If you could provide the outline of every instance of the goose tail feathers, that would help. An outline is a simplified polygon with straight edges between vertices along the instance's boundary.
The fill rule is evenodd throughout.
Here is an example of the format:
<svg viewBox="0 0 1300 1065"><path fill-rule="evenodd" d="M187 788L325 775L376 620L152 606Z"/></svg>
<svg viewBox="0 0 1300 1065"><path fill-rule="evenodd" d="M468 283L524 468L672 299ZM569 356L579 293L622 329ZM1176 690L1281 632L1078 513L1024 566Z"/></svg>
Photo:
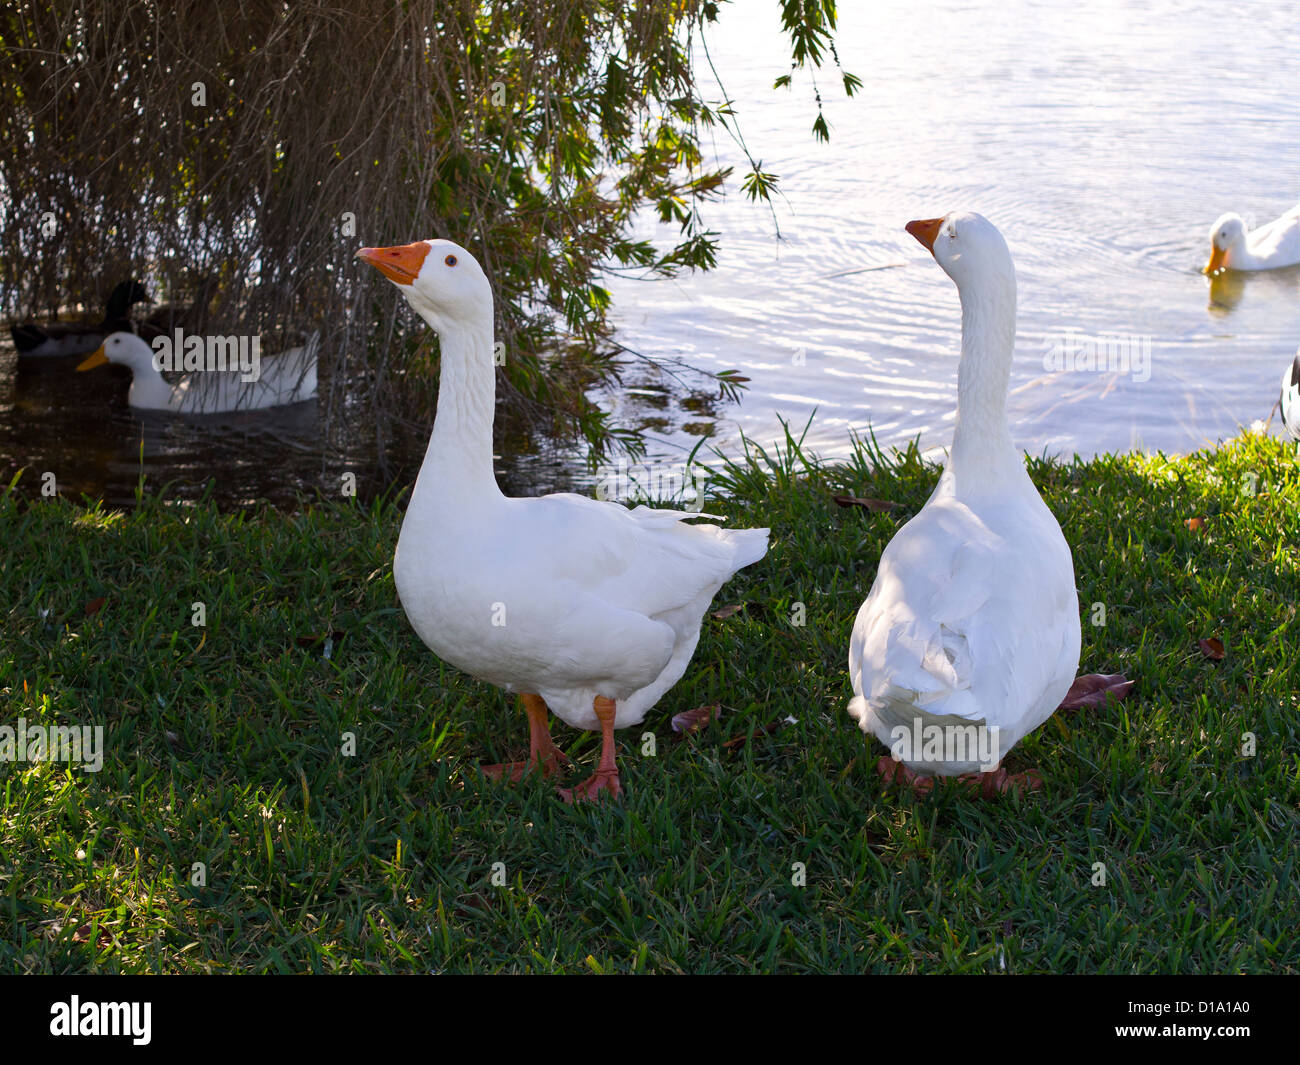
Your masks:
<svg viewBox="0 0 1300 1065"><path fill-rule="evenodd" d="M762 559L768 551L770 530L766 528L761 529L725 530L722 534L732 546L734 551L733 564L737 571Z"/></svg>

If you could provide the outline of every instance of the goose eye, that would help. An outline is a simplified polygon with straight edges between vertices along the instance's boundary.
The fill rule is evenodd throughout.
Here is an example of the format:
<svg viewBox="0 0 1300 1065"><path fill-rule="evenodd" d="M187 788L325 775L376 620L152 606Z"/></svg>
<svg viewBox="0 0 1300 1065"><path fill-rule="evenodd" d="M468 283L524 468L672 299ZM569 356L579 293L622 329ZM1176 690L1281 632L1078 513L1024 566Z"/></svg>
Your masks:
<svg viewBox="0 0 1300 1065"><path fill-rule="evenodd" d="M453 254L448 254L444 261L447 266L452 267L457 266L457 257Z"/></svg>

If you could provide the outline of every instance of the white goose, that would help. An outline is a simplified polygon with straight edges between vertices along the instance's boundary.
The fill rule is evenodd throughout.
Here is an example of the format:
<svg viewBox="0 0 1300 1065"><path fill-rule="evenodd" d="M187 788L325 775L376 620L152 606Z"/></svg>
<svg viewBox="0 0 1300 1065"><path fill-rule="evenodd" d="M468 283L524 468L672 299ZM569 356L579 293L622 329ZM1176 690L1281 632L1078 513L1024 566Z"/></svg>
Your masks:
<svg viewBox="0 0 1300 1065"><path fill-rule="evenodd" d="M1283 425L1287 432L1293 439L1300 441L1300 352L1299 350L1293 360L1283 373L1281 383L1281 391L1279 403Z"/></svg>
<svg viewBox="0 0 1300 1065"><path fill-rule="evenodd" d="M530 726L530 755L526 762L484 768L489 775L518 779L530 767L552 776L565 761L548 734L547 708L573 727L603 732L599 767L587 781L559 793L568 801L620 795L613 731L638 723L684 672L698 642L703 615L716 592L737 570L761 559L767 551L768 529L725 531L713 525L686 525L683 521L700 515L604 502L573 494L509 499L497 486L491 462L494 406L493 303L490 283L472 254L448 240L425 240L403 246L360 249L358 256L381 270L440 338L441 368L435 425L400 532L394 563L395 581L404 610L417 634L439 657L475 677L521 695Z"/></svg>
<svg viewBox="0 0 1300 1065"><path fill-rule="evenodd" d="M1274 221L1248 232L1245 222L1239 214L1229 213L1219 218L1211 228L1211 254L1202 272L1213 275L1222 270L1257 271L1286 267L1300 263L1300 204Z"/></svg>
<svg viewBox="0 0 1300 1065"><path fill-rule="evenodd" d="M955 434L947 466L927 504L897 532L882 554L875 582L856 619L849 648L849 670L854 692L848 712L899 756L881 761L881 772L919 784L927 776L991 772L1010 747L1053 714L1072 684L1080 656L1080 625L1071 554L1058 523L1035 489L1006 426L1005 405L1014 347L1017 287L1012 259L999 230L977 213L953 213L943 218L910 222L907 227L958 286L962 311L962 338ZM973 745L940 747L936 742L975 740L977 731L969 726L985 726L992 756L984 759ZM999 769L984 781L998 791L1026 782ZM945 731L926 726L960 726Z"/></svg>
<svg viewBox="0 0 1300 1065"><path fill-rule="evenodd" d="M190 414L209 414L268 409L308 400L316 396L319 335L313 332L306 345L288 349L278 354L259 357L255 377L235 369L217 369L193 372L176 384L169 383L163 376L151 346L133 332L117 332L108 336L100 347L76 367L80 372L110 363L128 366L133 374L127 403L135 409Z"/></svg>

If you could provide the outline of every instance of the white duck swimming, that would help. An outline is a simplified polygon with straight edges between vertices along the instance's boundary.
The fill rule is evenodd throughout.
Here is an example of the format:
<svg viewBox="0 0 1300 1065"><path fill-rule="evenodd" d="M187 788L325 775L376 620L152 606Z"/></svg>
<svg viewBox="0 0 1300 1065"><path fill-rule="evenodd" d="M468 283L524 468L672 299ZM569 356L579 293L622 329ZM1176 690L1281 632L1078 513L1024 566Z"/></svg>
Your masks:
<svg viewBox="0 0 1300 1065"><path fill-rule="evenodd" d="M1246 224L1239 214L1229 213L1219 218L1211 228L1211 254L1203 272L1212 275L1222 270L1257 271L1286 267L1300 263L1300 204L1272 222L1248 232Z"/></svg>
<svg viewBox="0 0 1300 1065"><path fill-rule="evenodd" d="M209 414L266 409L306 401L316 396L319 335L313 333L305 346L294 347L277 354L251 359L251 348L243 370L223 368L238 365L236 353L223 347L213 355L220 356L222 368L192 371L177 384L169 383L163 376L152 347L132 332L117 332L108 336L100 347L77 367L80 372L110 363L128 366L133 374L127 403L134 409L191 414Z"/></svg>
<svg viewBox="0 0 1300 1065"><path fill-rule="evenodd" d="M397 247L361 249L357 255L383 272L440 338L440 384L434 428L400 532L394 563L394 578L403 608L417 634L441 659L480 679L521 695L531 730L528 762L484 768L489 775L518 779L530 767L552 776L565 760L548 735L547 708L573 727L603 732L599 768L587 781L560 794L568 801L620 795L613 730L637 724L683 674L698 642L703 615L717 591L737 570L761 559L767 551L768 529L725 531L713 525L685 525L694 513L622 505L571 494L509 499L493 478L492 452L495 381L492 291L486 276L470 252L447 240L428 240Z"/></svg>
<svg viewBox="0 0 1300 1065"><path fill-rule="evenodd" d="M1080 624L1071 553L1058 523L1035 489L1008 430L1005 408L1016 330L1016 278L1011 256L999 231L978 213L953 213L943 218L912 222L905 228L926 247L957 286L963 313L955 434L947 466L926 505L896 533L881 556L875 582L856 619L849 648L849 668L854 694L848 710L866 732L875 734L911 771L902 771L894 759L882 759L881 772L916 782L926 776L991 772L1010 747L1053 714L1072 684L1080 656ZM932 740L976 740L978 725L992 757L977 755L975 746L930 746ZM985 781L999 791L1023 782L1000 769ZM946 731L927 730L927 726L960 726Z"/></svg>

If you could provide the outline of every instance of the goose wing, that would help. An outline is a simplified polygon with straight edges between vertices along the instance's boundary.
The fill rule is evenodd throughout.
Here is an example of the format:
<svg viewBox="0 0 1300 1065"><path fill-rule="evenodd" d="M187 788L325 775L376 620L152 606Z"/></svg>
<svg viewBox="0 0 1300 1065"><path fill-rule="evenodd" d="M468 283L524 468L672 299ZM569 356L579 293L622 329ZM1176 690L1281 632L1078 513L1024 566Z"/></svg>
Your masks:
<svg viewBox="0 0 1300 1065"><path fill-rule="evenodd" d="M742 567L760 559L766 552L768 529L725 530L713 524L687 524L701 514L640 506L634 509L574 494L559 494L509 502L519 506L534 563L543 579L570 583L609 605L654 617L692 603L704 592L718 587Z"/></svg>

